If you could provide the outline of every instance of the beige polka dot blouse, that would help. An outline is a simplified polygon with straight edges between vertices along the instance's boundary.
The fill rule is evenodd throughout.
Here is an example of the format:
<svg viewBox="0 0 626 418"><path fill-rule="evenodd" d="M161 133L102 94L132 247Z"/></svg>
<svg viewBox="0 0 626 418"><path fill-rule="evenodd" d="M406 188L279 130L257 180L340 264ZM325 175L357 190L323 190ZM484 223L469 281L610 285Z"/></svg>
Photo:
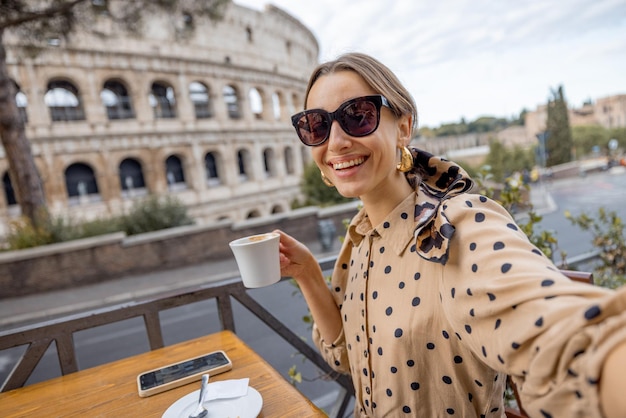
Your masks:
<svg viewBox="0 0 626 418"><path fill-rule="evenodd" d="M533 245L501 206L483 196L467 193L465 186L454 190L455 179L468 181L458 166L414 150L414 156L424 178L416 193L411 194L379 225L372 226L363 210L351 222L332 276L331 291L341 312L343 331L336 341L323 341L314 325L312 338L327 362L336 370L351 375L356 393L355 417L504 417L503 395L506 375L510 373L518 383L524 407L532 417L600 417L597 380L604 355L626 337L626 288L618 292L570 281ZM454 171L442 188L441 173L449 173Z"/></svg>

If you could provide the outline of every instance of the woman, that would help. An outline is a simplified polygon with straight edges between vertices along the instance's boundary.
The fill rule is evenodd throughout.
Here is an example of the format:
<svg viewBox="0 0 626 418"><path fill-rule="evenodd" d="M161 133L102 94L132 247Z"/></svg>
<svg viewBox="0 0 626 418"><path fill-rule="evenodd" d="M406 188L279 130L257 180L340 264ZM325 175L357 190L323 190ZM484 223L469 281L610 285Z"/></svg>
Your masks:
<svg viewBox="0 0 626 418"><path fill-rule="evenodd" d="M626 372L626 293L571 282L532 244L500 205L482 196L468 193L473 183L459 166L408 147L417 118L413 98L388 68L369 56L352 52L320 66L311 75L305 99L306 110L291 118L301 141L308 146L325 182L347 197L360 198L364 207L351 221L328 288L316 259L302 243L281 232L281 273L297 280L314 318L313 340L326 360L337 371L351 374L356 394L355 417L441 416L502 417L505 376L510 373L517 381L526 411L534 416L623 416L625 408L621 375Z"/></svg>

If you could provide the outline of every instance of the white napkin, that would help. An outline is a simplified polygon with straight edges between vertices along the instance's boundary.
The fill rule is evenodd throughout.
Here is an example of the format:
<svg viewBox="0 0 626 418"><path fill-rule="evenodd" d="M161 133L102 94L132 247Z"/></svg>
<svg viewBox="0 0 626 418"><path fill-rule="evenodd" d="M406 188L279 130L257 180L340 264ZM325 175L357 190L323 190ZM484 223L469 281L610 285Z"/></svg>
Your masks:
<svg viewBox="0 0 626 418"><path fill-rule="evenodd" d="M233 379L209 383L207 386L207 392L205 401L228 398L235 398L244 396L248 393L249 378L244 378L242 379Z"/></svg>

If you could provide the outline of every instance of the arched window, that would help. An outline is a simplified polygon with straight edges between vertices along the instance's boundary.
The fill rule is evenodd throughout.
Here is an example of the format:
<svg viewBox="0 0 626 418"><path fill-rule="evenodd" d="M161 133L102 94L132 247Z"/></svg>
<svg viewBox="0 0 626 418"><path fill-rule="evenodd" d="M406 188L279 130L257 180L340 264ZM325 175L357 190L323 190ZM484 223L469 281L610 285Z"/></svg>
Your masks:
<svg viewBox="0 0 626 418"><path fill-rule="evenodd" d="M199 82L195 82L190 83L189 88L190 99L194 105L195 115L197 119L210 118L212 115L210 104L210 100L209 93L207 87L203 84Z"/></svg>
<svg viewBox="0 0 626 418"><path fill-rule="evenodd" d="M248 213L247 218L248 219L256 218L261 216L261 213L257 210L253 210Z"/></svg>
<svg viewBox="0 0 626 418"><path fill-rule="evenodd" d="M249 91L249 95L250 109L255 118L259 120L263 118L263 99L258 89L252 87Z"/></svg>
<svg viewBox="0 0 626 418"><path fill-rule="evenodd" d="M109 120L124 119L129 119L134 118L134 113L131 99L125 86L121 82L114 80L109 80L104 83L104 87L100 94L101 100L106 109L108 118Z"/></svg>
<svg viewBox="0 0 626 418"><path fill-rule="evenodd" d="M65 171L65 180L67 192L70 199L70 204L81 203L85 201L90 201L99 200L99 193L96 178L93 169L88 165L84 163L74 163L67 167Z"/></svg>
<svg viewBox="0 0 626 418"><path fill-rule="evenodd" d="M205 164L207 180L207 184L210 186L215 186L221 184L219 173L218 162L218 156L213 152L208 152L205 156Z"/></svg>
<svg viewBox="0 0 626 418"><path fill-rule="evenodd" d="M264 168L266 177L271 177L275 176L275 162L274 151L270 148L266 148L263 152L263 156Z"/></svg>
<svg viewBox="0 0 626 418"><path fill-rule="evenodd" d="M282 105L282 98L280 94L276 92L272 94L272 103L274 120L278 121L281 119Z"/></svg>
<svg viewBox="0 0 626 418"><path fill-rule="evenodd" d="M48 83L46 94L44 96L44 102L49 108L52 121L69 121L84 120L85 116L78 90L73 84L68 81L62 80L53 80Z"/></svg>
<svg viewBox="0 0 626 418"><path fill-rule="evenodd" d="M174 90L173 88L164 82L154 82L151 87L151 91L149 95L149 100L150 104L153 109L153 114L156 119L163 118L176 118L176 104Z"/></svg>
<svg viewBox="0 0 626 418"><path fill-rule="evenodd" d="M224 86L222 93L223 95L223 99L227 107L228 115L231 119L239 119L241 116L238 96L237 92L235 88L229 85Z"/></svg>
<svg viewBox="0 0 626 418"><path fill-rule="evenodd" d="M15 192L12 185L8 171L3 175L2 180L7 206L16 205L17 203Z"/></svg>
<svg viewBox="0 0 626 418"><path fill-rule="evenodd" d="M291 147L287 147L284 151L284 156L285 166L287 174L293 174L295 173L294 164L294 158L293 151Z"/></svg>
<svg viewBox="0 0 626 418"><path fill-rule="evenodd" d="M131 158L126 158L119 164L119 176L122 195L126 197L141 196L146 194L145 183L141 163L135 159Z"/></svg>
<svg viewBox="0 0 626 418"><path fill-rule="evenodd" d="M271 212L272 214L276 214L284 212L284 210L282 206L280 205L275 205L274 207L273 205Z"/></svg>
<svg viewBox="0 0 626 418"><path fill-rule="evenodd" d="M181 160L177 155L172 155L166 159L165 163L166 167L166 177L169 189L173 191L185 189L187 188L186 186L183 165Z"/></svg>
<svg viewBox="0 0 626 418"><path fill-rule="evenodd" d="M237 157L239 173L239 178L241 182L246 182L249 178L248 174L250 161L249 160L249 155L248 150L242 149L237 152Z"/></svg>

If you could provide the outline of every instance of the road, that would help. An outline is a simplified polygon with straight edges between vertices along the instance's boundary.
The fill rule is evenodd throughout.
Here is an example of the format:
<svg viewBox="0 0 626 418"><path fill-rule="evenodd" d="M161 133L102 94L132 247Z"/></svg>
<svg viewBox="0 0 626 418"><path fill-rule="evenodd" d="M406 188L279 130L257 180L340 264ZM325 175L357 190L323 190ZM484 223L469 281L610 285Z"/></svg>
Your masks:
<svg viewBox="0 0 626 418"><path fill-rule="evenodd" d="M583 211L593 215L600 206L617 212L622 219L626 219L626 173L603 172L582 178L573 178L535 186L544 187L551 195L556 207L554 211L544 214L539 228L554 231L559 239L559 247L570 255L576 255L593 249L590 235L574 228L564 215L564 211L568 210L576 215ZM302 360L291 347L234 300L233 305L236 322L237 334L257 352L285 376L290 368L295 365L306 380L297 385L301 391L319 406L328 410L339 386L321 379L318 370ZM134 319L76 333L75 344L81 369L109 362L149 350L142 319ZM163 312L161 316L165 341L168 345L219 330L215 301L205 301ZM275 316L302 337L310 342L310 328L302 319L308 313L301 297L289 282L282 282L271 287L251 290L251 295ZM61 373L56 361L56 352L52 348L46 354L28 382L32 383L57 376ZM24 350L19 348L0 353L0 382L7 375L10 365Z"/></svg>

